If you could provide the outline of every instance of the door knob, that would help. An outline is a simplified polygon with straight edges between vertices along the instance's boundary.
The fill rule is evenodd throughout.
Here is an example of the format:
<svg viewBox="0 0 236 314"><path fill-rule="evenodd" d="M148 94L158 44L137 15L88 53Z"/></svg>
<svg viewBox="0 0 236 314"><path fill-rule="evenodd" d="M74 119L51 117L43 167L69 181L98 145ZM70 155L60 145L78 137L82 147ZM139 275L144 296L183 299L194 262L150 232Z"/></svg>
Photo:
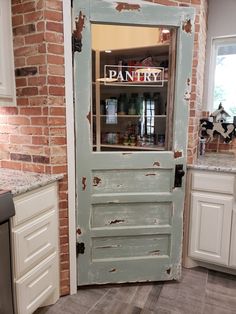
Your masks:
<svg viewBox="0 0 236 314"><path fill-rule="evenodd" d="M177 166L176 164L175 171L175 182L174 187L182 187L182 179L185 174L185 171L183 170L183 166L182 164L178 164Z"/></svg>

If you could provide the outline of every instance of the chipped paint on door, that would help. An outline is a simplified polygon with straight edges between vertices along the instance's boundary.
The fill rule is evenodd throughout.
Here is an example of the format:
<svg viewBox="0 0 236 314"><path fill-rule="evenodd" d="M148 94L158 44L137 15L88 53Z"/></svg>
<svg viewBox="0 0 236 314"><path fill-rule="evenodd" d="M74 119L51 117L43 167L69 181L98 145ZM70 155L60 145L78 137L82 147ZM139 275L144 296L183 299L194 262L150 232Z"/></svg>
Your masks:
<svg viewBox="0 0 236 314"><path fill-rule="evenodd" d="M76 129L77 204L78 227L81 231L77 233L78 241L85 243L85 253L78 257L78 285L109 283L166 280L179 279L181 274L181 255L184 197L184 181L181 187L174 188L176 164L183 164L186 169L187 125L189 101L185 93L189 90L191 73L194 26L194 9L184 7L169 7L143 0L132 1L94 0L74 0L73 13L73 21L78 22L78 17L83 17L83 23L77 25L80 34L82 49L74 54L74 78ZM91 89L92 83L91 64L91 23L98 23L147 26L153 26L166 25L177 29L177 46L174 103L173 132L173 146L172 151L128 152L93 152L91 140Z"/></svg>

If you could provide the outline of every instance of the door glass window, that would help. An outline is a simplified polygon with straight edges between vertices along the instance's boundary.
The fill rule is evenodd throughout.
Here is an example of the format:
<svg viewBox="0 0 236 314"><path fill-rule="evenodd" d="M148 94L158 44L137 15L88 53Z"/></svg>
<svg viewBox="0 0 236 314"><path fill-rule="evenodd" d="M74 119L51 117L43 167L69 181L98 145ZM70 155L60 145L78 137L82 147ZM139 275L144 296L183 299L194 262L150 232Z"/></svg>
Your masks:
<svg viewBox="0 0 236 314"><path fill-rule="evenodd" d="M170 83L170 77L173 73L173 54L171 50L172 30L159 28L92 24L92 111L93 115L92 124L92 131L93 151L121 151L126 150L139 151L166 150L171 149L171 119L169 113L173 104L169 101L172 87Z"/></svg>

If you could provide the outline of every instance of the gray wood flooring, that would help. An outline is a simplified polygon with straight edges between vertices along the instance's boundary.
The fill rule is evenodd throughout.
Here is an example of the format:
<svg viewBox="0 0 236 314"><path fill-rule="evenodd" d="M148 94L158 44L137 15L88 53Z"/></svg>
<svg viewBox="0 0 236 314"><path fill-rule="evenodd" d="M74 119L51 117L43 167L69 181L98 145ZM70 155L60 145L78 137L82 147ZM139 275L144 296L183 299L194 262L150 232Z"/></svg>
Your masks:
<svg viewBox="0 0 236 314"><path fill-rule="evenodd" d="M55 305L37 310L34 314L150 314L154 313L161 314L236 314L236 276L221 273L200 268L193 269L183 269L183 274L180 282L165 282L126 284L98 286L94 286L79 288L77 295L62 297Z"/></svg>

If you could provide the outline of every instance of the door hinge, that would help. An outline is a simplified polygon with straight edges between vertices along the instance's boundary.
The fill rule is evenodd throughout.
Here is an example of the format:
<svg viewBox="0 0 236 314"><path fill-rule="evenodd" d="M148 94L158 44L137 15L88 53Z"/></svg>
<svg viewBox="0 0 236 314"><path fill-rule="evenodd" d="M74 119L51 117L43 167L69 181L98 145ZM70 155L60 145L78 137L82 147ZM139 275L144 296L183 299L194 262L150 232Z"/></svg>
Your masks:
<svg viewBox="0 0 236 314"><path fill-rule="evenodd" d="M77 241L76 246L76 251L77 255L82 254L84 254L85 250L85 244L83 242L79 243Z"/></svg>
<svg viewBox="0 0 236 314"><path fill-rule="evenodd" d="M174 187L182 187L182 179L185 174L184 169L183 171L183 166L182 164L178 164L177 166L176 164L175 173L175 182Z"/></svg>
<svg viewBox="0 0 236 314"><path fill-rule="evenodd" d="M73 53L77 52L81 52L82 48L82 42L80 37L80 39L76 37L76 36L73 32L72 37L72 51Z"/></svg>

